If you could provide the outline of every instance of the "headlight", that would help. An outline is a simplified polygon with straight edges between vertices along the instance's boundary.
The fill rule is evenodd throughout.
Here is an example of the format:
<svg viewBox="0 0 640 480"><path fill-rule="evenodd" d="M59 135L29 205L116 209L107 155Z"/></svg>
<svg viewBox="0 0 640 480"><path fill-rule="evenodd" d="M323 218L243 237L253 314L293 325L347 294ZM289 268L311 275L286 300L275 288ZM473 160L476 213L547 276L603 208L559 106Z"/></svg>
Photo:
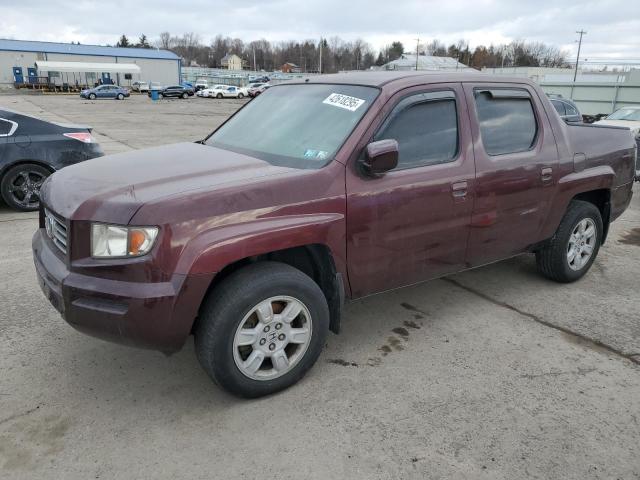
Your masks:
<svg viewBox="0 0 640 480"><path fill-rule="evenodd" d="M158 234L158 227L129 227L94 223L91 227L91 252L92 256L98 258L121 257L134 257L144 255L150 251Z"/></svg>

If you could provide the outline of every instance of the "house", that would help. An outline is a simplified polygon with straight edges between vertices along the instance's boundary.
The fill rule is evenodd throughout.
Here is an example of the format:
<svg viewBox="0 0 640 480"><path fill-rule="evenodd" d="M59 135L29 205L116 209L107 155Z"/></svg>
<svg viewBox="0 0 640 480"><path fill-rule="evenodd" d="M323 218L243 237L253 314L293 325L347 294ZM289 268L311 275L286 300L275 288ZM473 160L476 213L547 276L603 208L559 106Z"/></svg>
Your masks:
<svg viewBox="0 0 640 480"><path fill-rule="evenodd" d="M283 64L280 70L284 73L300 73L301 71L300 67L293 63L288 62L288 63Z"/></svg>
<svg viewBox="0 0 640 480"><path fill-rule="evenodd" d="M221 60L221 66L229 70L242 70L243 66L243 62L242 58L235 54L226 54Z"/></svg>

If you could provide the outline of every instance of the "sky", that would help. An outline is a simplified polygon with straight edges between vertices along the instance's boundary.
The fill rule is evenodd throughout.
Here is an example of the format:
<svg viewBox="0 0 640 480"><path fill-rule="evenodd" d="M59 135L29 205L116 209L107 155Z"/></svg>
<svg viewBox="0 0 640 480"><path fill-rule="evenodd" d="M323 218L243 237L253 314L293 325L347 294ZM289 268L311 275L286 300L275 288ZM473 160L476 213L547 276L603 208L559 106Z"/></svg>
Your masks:
<svg viewBox="0 0 640 480"><path fill-rule="evenodd" d="M425 43L435 38L450 44L464 38L474 47L479 44L497 44L517 39L545 42L566 50L570 58L575 56L577 49L577 30L585 29L581 58L611 58L640 59L640 9L636 0L528 0L448 0L444 1L382 0L191 0L184 2L157 0L147 3L122 0L103 2L80 0L31 0L23 2L0 0L0 38L69 42L76 41L86 44L115 44L122 33L135 40L142 32L154 41L163 30L177 35L187 32L196 32L205 44L218 34L250 41L263 38L271 41L317 39L337 35L346 40L361 38L370 43L376 50L395 40L402 41L407 51L415 49L416 37Z"/></svg>

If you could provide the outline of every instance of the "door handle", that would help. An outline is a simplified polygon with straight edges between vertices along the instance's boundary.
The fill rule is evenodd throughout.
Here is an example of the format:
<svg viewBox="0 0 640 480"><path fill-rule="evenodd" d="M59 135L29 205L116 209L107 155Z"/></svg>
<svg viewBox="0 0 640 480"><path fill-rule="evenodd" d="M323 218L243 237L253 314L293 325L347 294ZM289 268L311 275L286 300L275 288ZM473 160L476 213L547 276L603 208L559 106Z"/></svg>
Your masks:
<svg viewBox="0 0 640 480"><path fill-rule="evenodd" d="M541 169L541 178L543 182L550 182L552 179L553 169L550 167L546 167Z"/></svg>
<svg viewBox="0 0 640 480"><path fill-rule="evenodd" d="M452 195L456 200L461 201L465 199L467 194L468 185L467 181L459 181L461 182L456 182L451 185Z"/></svg>

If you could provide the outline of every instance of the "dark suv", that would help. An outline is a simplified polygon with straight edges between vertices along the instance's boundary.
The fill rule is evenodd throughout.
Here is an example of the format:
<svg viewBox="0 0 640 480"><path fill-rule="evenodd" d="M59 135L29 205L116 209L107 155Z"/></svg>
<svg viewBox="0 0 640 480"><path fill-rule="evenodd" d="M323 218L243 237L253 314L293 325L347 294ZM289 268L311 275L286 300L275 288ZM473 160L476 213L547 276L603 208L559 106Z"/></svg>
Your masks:
<svg viewBox="0 0 640 480"><path fill-rule="evenodd" d="M189 97L194 95L194 90L188 87L179 85L175 85L162 88L158 92L159 97L170 97L181 98L185 99ZM148 96L151 97L152 95L151 89L148 93Z"/></svg>
<svg viewBox="0 0 640 480"><path fill-rule="evenodd" d="M329 330L338 333L344 302L527 253L535 253L540 273L556 282L573 282L590 269L613 221L621 215L631 201L634 172L635 140L628 129L564 123L539 87L527 80L462 73L365 72L322 76L303 82L275 86L245 105L205 140L125 153L65 169L53 175L43 186L40 228L32 238L35 265L44 294L72 326L84 332L113 341L175 353L193 332L198 360L215 382L238 395L253 397L280 391L302 378L321 354ZM246 134L260 124L260 134Z"/></svg>

